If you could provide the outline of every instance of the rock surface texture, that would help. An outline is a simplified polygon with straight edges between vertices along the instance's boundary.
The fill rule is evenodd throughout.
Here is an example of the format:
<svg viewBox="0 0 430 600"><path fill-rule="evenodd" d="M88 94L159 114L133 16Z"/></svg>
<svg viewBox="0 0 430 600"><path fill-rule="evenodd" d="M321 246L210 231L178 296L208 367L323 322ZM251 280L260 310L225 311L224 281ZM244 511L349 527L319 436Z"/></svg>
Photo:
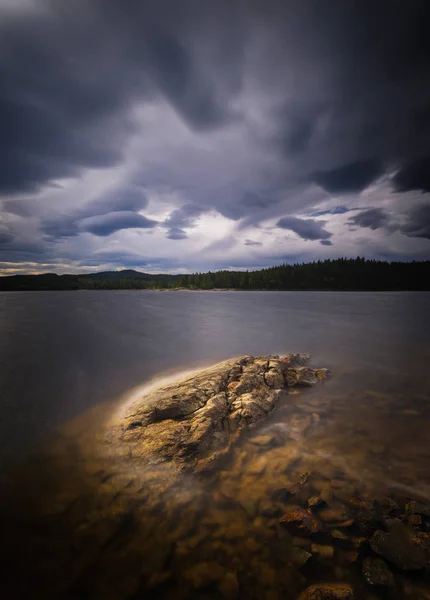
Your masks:
<svg viewBox="0 0 430 600"><path fill-rule="evenodd" d="M134 458L172 462L176 468L201 471L210 467L211 463L227 451L243 429L250 427L265 417L274 407L283 390L298 386L312 386L329 375L328 369L315 369L305 366L310 356L303 354L289 354L283 357L275 356L256 357L248 356L228 360L171 384L163 386L134 402L110 430L107 440L116 445L119 441L129 457Z"/></svg>

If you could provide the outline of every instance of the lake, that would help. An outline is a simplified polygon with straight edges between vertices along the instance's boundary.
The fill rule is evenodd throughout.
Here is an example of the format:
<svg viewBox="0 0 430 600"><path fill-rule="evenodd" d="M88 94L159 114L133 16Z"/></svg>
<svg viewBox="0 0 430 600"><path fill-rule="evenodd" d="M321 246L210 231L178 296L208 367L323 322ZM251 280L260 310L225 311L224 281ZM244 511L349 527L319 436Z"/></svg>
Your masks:
<svg viewBox="0 0 430 600"><path fill-rule="evenodd" d="M339 504L360 487L364 497L430 500L430 348L429 293L305 292L165 292L131 291L13 292L0 294L0 461L5 539L2 562L9 565L4 597L87 598L295 598L309 582L347 580L356 586L358 598L430 598L425 573L410 575L394 567L395 587L374 589L362 581L360 557L350 563L342 541L330 546L326 541L302 547L313 556L302 569L290 564L292 540L280 540L276 521L260 515L260 505L274 486L293 481L306 471L315 490ZM92 459L90 448L105 417L119 406L133 389L167 373L198 368L238 355L282 354L289 352L310 352L313 365L331 369L332 380L299 396L289 396L256 432L246 437L212 482L185 481L178 496L150 501L148 484L139 487L138 476L113 471ZM278 435L276 448L262 450L252 436ZM152 485L157 496L159 482Z"/></svg>

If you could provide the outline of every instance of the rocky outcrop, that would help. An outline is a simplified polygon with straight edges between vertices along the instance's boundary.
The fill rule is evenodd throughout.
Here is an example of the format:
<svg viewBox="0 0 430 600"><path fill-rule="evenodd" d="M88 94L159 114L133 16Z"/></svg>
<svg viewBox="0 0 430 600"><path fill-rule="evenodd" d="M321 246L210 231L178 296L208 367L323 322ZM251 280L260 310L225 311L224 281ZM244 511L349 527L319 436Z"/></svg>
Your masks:
<svg viewBox="0 0 430 600"><path fill-rule="evenodd" d="M313 369L305 365L310 355L290 354L282 357L276 356L257 357L247 356L226 361L169 385L165 385L134 402L109 432L108 441L121 444L127 451L129 457L172 462L179 469L189 468L197 472L208 468L213 461L226 452L242 430L253 425L265 417L274 407L282 391L297 386L311 386L328 376L328 369Z"/></svg>

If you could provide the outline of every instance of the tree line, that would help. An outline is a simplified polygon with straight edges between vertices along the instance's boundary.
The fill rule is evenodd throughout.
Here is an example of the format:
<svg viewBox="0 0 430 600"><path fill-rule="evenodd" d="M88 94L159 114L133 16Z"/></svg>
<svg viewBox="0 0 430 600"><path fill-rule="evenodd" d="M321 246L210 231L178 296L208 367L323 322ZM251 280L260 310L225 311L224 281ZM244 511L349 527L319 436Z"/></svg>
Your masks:
<svg viewBox="0 0 430 600"><path fill-rule="evenodd" d="M80 290L115 289L179 289L202 290L222 289L249 290L430 290L430 261L415 262L389 262L365 259L358 256L355 260L343 258L290 265L286 264L254 271L235 271L223 270L203 273L168 275L159 274L155 275L129 270L77 275L60 275L52 274L7 276L0 278L0 290Z"/></svg>

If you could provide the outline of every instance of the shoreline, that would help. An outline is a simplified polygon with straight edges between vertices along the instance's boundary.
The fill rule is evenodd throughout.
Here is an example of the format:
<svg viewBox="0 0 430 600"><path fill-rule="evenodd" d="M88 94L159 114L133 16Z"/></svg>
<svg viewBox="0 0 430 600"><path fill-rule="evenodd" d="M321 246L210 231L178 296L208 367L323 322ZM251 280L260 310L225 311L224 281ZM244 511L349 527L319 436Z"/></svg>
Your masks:
<svg viewBox="0 0 430 600"><path fill-rule="evenodd" d="M194 288L137 288L94 288L64 289L60 288L56 289L16 289L0 290L0 293L33 292L114 292L118 291L129 292L220 292L239 292L243 293L252 292L270 293L271 292L281 293L301 292L324 293L334 292L337 293L379 293L417 293L430 294L430 289L406 289L402 288L396 289L355 289L351 288L347 289L333 289L327 288L323 289L315 288L302 289L298 288L285 290L286 289L251 289L229 288L216 288L212 289Z"/></svg>

